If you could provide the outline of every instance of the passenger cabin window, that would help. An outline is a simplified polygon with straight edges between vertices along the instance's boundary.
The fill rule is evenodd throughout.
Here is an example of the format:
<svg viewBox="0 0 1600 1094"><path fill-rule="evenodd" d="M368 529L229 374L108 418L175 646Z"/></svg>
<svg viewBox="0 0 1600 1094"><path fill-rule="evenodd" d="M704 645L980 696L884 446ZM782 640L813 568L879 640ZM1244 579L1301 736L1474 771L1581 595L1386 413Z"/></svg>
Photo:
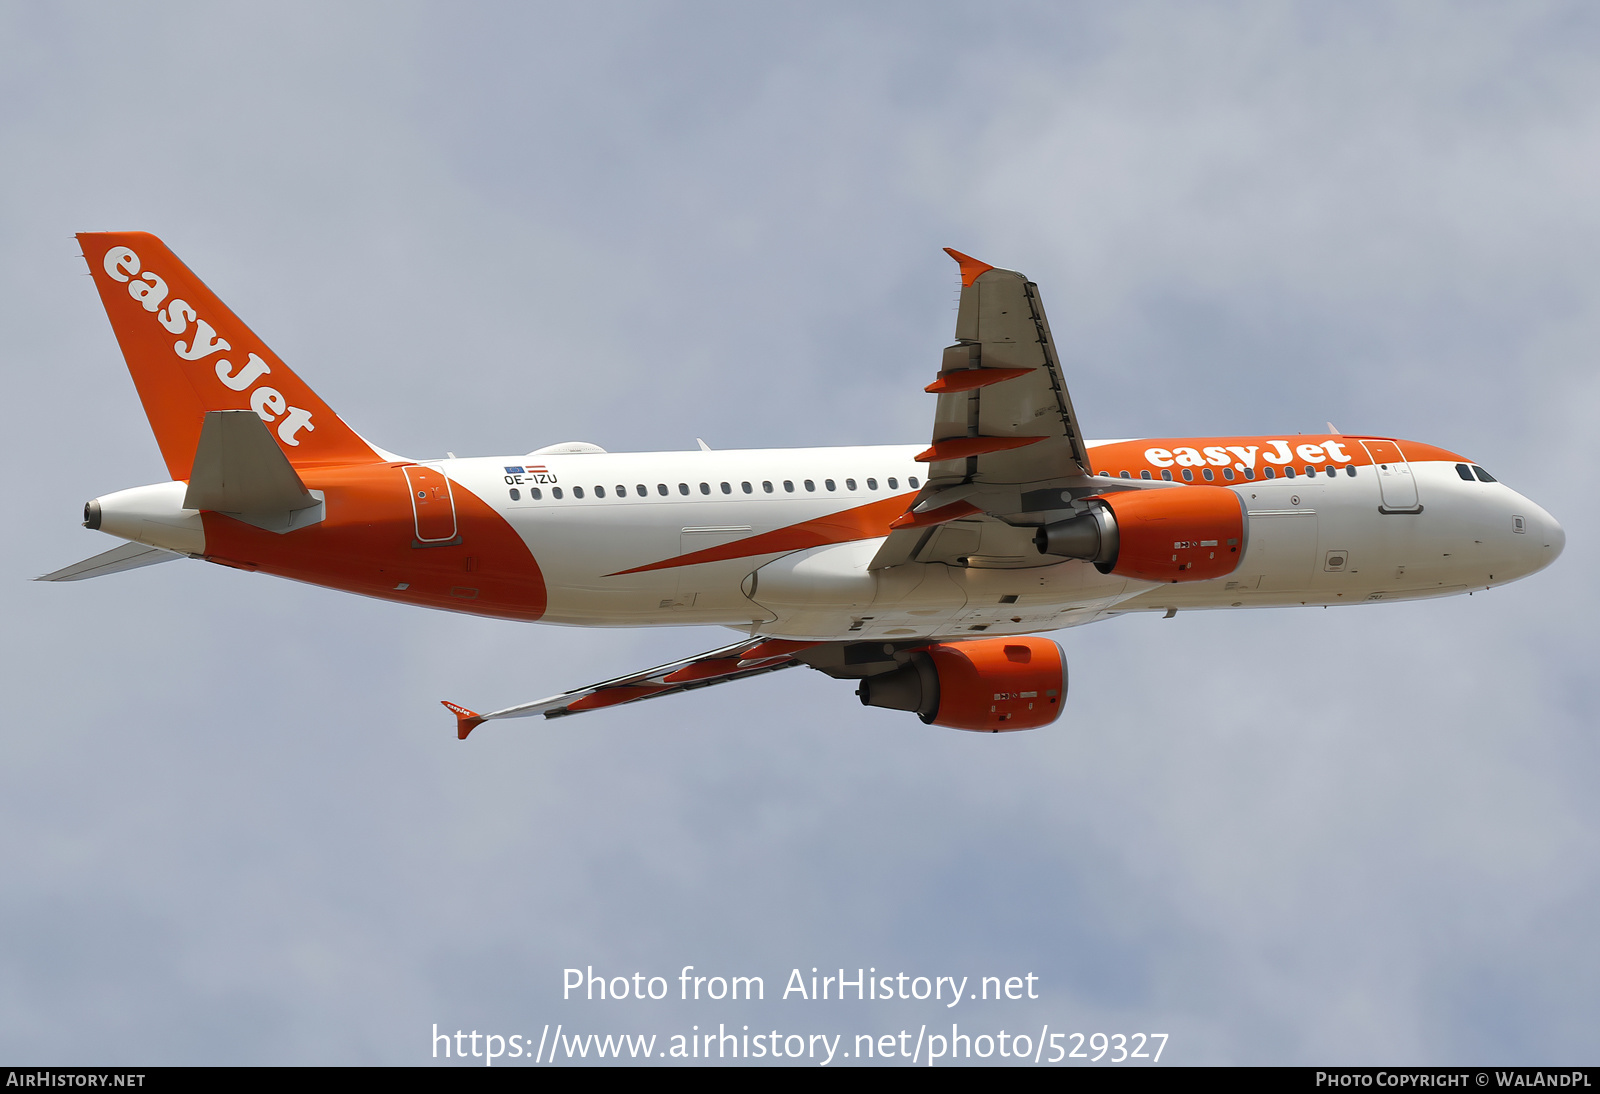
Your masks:
<svg viewBox="0 0 1600 1094"><path fill-rule="evenodd" d="M1346 472L1348 477L1356 477L1357 473L1355 465L1346 466Z"/></svg>
<svg viewBox="0 0 1600 1094"><path fill-rule="evenodd" d="M542 492L540 488L534 487L529 490L531 500L542 500Z"/></svg>
<svg viewBox="0 0 1600 1094"><path fill-rule="evenodd" d="M1284 474L1286 478L1292 479L1296 477L1296 472L1293 466L1288 466L1284 468ZM1268 469L1268 476L1271 477L1271 469Z"/></svg>
<svg viewBox="0 0 1600 1094"><path fill-rule="evenodd" d="M627 486L619 483L615 488L616 495L619 497L627 497Z"/></svg>
<svg viewBox="0 0 1600 1094"><path fill-rule="evenodd" d="M1263 478L1269 480L1276 478L1274 469L1269 466L1263 469Z"/></svg>
<svg viewBox="0 0 1600 1094"><path fill-rule="evenodd" d="M908 476L908 485L912 488L919 488L919 483L918 478L915 476Z"/></svg>
<svg viewBox="0 0 1600 1094"><path fill-rule="evenodd" d="M1487 483L1497 482L1497 480L1482 468L1474 465L1472 469L1480 481Z"/></svg>
<svg viewBox="0 0 1600 1094"><path fill-rule="evenodd" d="M1193 471L1185 467L1182 472L1182 476L1185 481L1193 481Z"/></svg>
<svg viewBox="0 0 1600 1094"><path fill-rule="evenodd" d="M678 485L679 493L686 496L690 494L690 488L688 484L680 482Z"/></svg>
<svg viewBox="0 0 1600 1094"><path fill-rule="evenodd" d="M657 488L659 496L669 496L669 489L667 485L663 483L658 483Z"/></svg>
<svg viewBox="0 0 1600 1094"><path fill-rule="evenodd" d="M845 481L846 489L853 492L857 489L856 482L853 478L847 478Z"/></svg>
<svg viewBox="0 0 1600 1094"><path fill-rule="evenodd" d="M605 498L605 488L602 486L595 486L594 490L596 498Z"/></svg>
<svg viewBox="0 0 1600 1094"><path fill-rule="evenodd" d="M574 497L580 499L584 497L584 491L582 487L574 487L573 490Z"/></svg>
<svg viewBox="0 0 1600 1094"><path fill-rule="evenodd" d="M514 501L520 500L520 490L514 487L509 490L510 499Z"/></svg>
<svg viewBox="0 0 1600 1094"><path fill-rule="evenodd" d="M803 484L806 491L811 492L815 492L815 485L813 480L805 479Z"/></svg>
<svg viewBox="0 0 1600 1094"><path fill-rule="evenodd" d="M636 484L636 490L637 496L642 497L648 496L648 490L645 484ZM661 493L665 493L664 487Z"/></svg>
<svg viewBox="0 0 1600 1094"><path fill-rule="evenodd" d="M746 494L751 494L753 490L751 483L747 481L741 481L741 491Z"/></svg>
<svg viewBox="0 0 1600 1094"><path fill-rule="evenodd" d="M563 489L559 486L553 488L552 493L554 498L559 500L563 498Z"/></svg>
<svg viewBox="0 0 1600 1094"><path fill-rule="evenodd" d="M898 489L898 482L896 477L891 477L887 479L887 484L890 489Z"/></svg>
<svg viewBox="0 0 1600 1094"><path fill-rule="evenodd" d="M1206 481L1214 481L1214 472L1209 467L1203 470L1203 476Z"/></svg>
<svg viewBox="0 0 1600 1094"><path fill-rule="evenodd" d="M1223 472L1224 478L1229 481L1233 481L1235 477L1234 468L1225 468Z"/></svg>
<svg viewBox="0 0 1600 1094"><path fill-rule="evenodd" d="M774 492L774 487L772 481L763 481L762 483L763 491L769 494Z"/></svg>
<svg viewBox="0 0 1600 1094"><path fill-rule="evenodd" d="M1119 478L1127 479L1131 477L1129 471L1124 470L1119 473Z"/></svg>
<svg viewBox="0 0 1600 1094"><path fill-rule="evenodd" d="M720 485L721 492L725 494L731 494L732 491L730 483L723 481Z"/></svg>
<svg viewBox="0 0 1600 1094"><path fill-rule="evenodd" d="M875 478L870 477L866 480L866 484L869 490L874 490L878 489L878 484Z"/></svg>
<svg viewBox="0 0 1600 1094"><path fill-rule="evenodd" d="M1151 472L1148 470L1141 470L1140 475L1141 479L1150 480L1152 477Z"/></svg>
<svg viewBox="0 0 1600 1094"><path fill-rule="evenodd" d="M1103 471L1098 473L1101 477L1111 477L1110 471Z"/></svg>
<svg viewBox="0 0 1600 1094"><path fill-rule="evenodd" d="M836 490L836 485L833 479L830 478L823 481L827 491L832 491Z"/></svg>
<svg viewBox="0 0 1600 1094"><path fill-rule="evenodd" d="M1306 465L1304 469L1305 473L1308 477L1315 477L1316 473L1316 469L1311 465Z"/></svg>
<svg viewBox="0 0 1600 1094"><path fill-rule="evenodd" d="M792 493L795 489L794 484L792 480L784 480L783 485L784 491Z"/></svg>
<svg viewBox="0 0 1600 1094"><path fill-rule="evenodd" d="M1168 469L1163 469L1161 473L1162 480L1172 481L1173 477L1171 471Z"/></svg>
<svg viewBox="0 0 1600 1094"><path fill-rule="evenodd" d="M1336 467L1332 465L1328 465L1325 469L1325 474L1330 478L1336 475L1337 471Z"/></svg>
<svg viewBox="0 0 1600 1094"><path fill-rule="evenodd" d="M709 484L705 482L701 482L699 485L699 489L702 495L709 495L711 491Z"/></svg>

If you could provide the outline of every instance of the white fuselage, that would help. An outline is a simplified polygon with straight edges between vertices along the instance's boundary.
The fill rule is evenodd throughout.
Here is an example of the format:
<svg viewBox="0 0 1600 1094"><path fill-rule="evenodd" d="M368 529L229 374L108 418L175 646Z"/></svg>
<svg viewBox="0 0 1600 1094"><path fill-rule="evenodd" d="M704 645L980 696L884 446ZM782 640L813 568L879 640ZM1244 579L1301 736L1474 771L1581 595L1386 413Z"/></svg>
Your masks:
<svg viewBox="0 0 1600 1094"><path fill-rule="evenodd" d="M550 595L543 621L573 625L723 624L785 637L823 639L954 637L1031 632L1073 626L1124 611L1342 604L1439 596L1502 584L1548 565L1563 546L1561 527L1543 509L1499 482L1463 481L1450 462L1422 461L1411 464L1421 512L1383 512L1376 468L1300 479L1230 483L1249 511L1246 549L1237 570L1223 579L1164 585L1100 573L1089 563L1040 555L973 559L965 566L917 563L868 572L882 537L798 548L791 546L688 566L669 561L900 495L909 501L925 473L915 445L665 453L590 453L448 460L434 465L503 514L537 559ZM538 459L543 475L507 473ZM665 562L665 568L626 571Z"/></svg>

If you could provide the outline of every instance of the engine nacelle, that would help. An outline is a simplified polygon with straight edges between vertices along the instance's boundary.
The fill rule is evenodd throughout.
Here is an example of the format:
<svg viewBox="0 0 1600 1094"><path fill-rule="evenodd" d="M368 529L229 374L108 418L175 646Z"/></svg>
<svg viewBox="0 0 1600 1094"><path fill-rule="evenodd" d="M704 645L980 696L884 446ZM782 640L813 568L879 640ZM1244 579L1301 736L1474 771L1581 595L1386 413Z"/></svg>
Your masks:
<svg viewBox="0 0 1600 1094"><path fill-rule="evenodd" d="M1059 716L1067 688L1067 671L1060 649L1054 641L1033 637L1000 637L953 643L937 643L909 653L909 660L898 669L863 679L857 693L864 705L917 712L924 723L976 731L995 732L1036 728L1052 723Z"/></svg>
<svg viewBox="0 0 1600 1094"><path fill-rule="evenodd" d="M1091 561L1103 573L1170 583L1215 579L1233 573L1243 557L1248 527L1244 500L1238 492L1221 487L1195 485L1168 489L1120 491L1087 499L1091 508L1070 519L1039 528L1034 540L1041 553Z"/></svg>

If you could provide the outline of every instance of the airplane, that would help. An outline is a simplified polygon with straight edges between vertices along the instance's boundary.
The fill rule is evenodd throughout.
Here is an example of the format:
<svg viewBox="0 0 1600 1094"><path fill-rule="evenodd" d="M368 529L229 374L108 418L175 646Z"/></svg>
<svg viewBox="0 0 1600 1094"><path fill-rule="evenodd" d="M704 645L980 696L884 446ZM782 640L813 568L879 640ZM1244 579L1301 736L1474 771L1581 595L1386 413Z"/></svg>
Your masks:
<svg viewBox="0 0 1600 1094"><path fill-rule="evenodd" d="M924 723L984 733L1039 728L1058 719L1067 693L1068 669L1058 643L1035 635L1135 612L1379 603L1491 589L1548 567L1564 549L1564 531L1551 515L1464 456L1424 442L1340 433L1088 440L1079 425L1036 284L948 248L962 277L954 337L925 391L937 397L927 444L721 451L614 453L588 442L559 442L517 456L411 459L378 448L345 423L153 234L115 231L77 236L172 480L108 493L85 504L83 525L127 542L37 580L75 581L185 557L408 604L505 619L575 626L723 625L740 640L695 656L486 714L447 701L461 739L486 721L539 715L552 718L728 683L802 665L855 684L862 704L917 714Z"/></svg>

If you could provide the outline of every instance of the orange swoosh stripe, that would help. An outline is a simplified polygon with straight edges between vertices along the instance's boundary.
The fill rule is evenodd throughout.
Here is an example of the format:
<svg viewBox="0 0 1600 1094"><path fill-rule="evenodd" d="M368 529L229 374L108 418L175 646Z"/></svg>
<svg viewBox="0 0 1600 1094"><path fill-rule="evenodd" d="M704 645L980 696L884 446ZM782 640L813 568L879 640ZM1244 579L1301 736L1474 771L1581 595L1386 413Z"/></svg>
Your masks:
<svg viewBox="0 0 1600 1094"><path fill-rule="evenodd" d="M767 554L785 553L818 546L886 536L890 530L890 523L907 509L916 493L905 493L736 541L608 575L616 576Z"/></svg>

